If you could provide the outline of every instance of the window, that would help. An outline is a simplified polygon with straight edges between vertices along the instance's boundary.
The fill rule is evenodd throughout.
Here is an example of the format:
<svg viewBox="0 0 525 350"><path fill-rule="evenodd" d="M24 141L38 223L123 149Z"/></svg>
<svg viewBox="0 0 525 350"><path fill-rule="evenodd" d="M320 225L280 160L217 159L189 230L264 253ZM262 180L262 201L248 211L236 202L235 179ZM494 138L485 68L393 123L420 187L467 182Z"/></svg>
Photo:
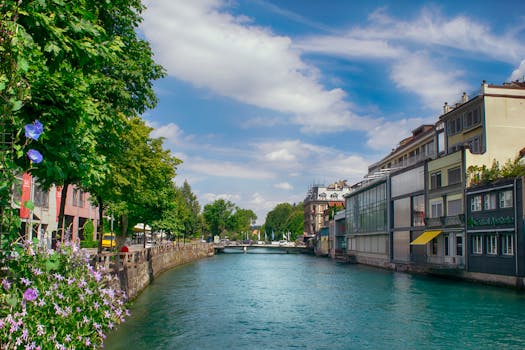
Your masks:
<svg viewBox="0 0 525 350"><path fill-rule="evenodd" d="M513 242L513 238L514 238L513 234L503 234L501 238L502 238L501 244L502 246L502 254L505 255L514 255Z"/></svg>
<svg viewBox="0 0 525 350"><path fill-rule="evenodd" d="M431 204L431 217L434 218L443 216L443 206L442 202L436 202Z"/></svg>
<svg viewBox="0 0 525 350"><path fill-rule="evenodd" d="M332 193L330 196L331 199L337 199L338 198L338 194L336 193Z"/></svg>
<svg viewBox="0 0 525 350"><path fill-rule="evenodd" d="M423 159L427 157L432 157L435 155L434 146L434 141L430 141L430 142L426 144L421 147L421 152L423 156Z"/></svg>
<svg viewBox="0 0 525 350"><path fill-rule="evenodd" d="M425 226L425 220L424 222L425 214L425 202L424 195L419 195L421 196L414 196L412 199L412 218L413 220L412 225L415 226Z"/></svg>
<svg viewBox="0 0 525 350"><path fill-rule="evenodd" d="M456 134L461 131L461 117L457 117L457 118L450 120L447 123L447 131L448 135L452 135Z"/></svg>
<svg viewBox="0 0 525 350"><path fill-rule="evenodd" d="M483 243L482 236L480 235L474 235L472 238L472 250L473 254L482 254L483 252Z"/></svg>
<svg viewBox="0 0 525 350"><path fill-rule="evenodd" d="M483 205L483 209L486 210L492 210L496 209L496 194L494 193L486 193L484 196Z"/></svg>
<svg viewBox="0 0 525 350"><path fill-rule="evenodd" d="M436 189L441 187L441 172L438 172L431 174L431 189Z"/></svg>
<svg viewBox="0 0 525 350"><path fill-rule="evenodd" d="M72 201L72 205L74 206L83 207L84 205L84 191L83 191L79 189L74 189L73 192Z"/></svg>
<svg viewBox="0 0 525 350"><path fill-rule="evenodd" d="M456 256L463 256L463 237L461 236L456 236Z"/></svg>
<svg viewBox="0 0 525 350"><path fill-rule="evenodd" d="M461 169L460 167L456 167L448 170L448 185L457 184L457 183L461 183Z"/></svg>
<svg viewBox="0 0 525 350"><path fill-rule="evenodd" d="M487 236L487 254L492 255L497 255L497 235L491 235Z"/></svg>
<svg viewBox="0 0 525 350"><path fill-rule="evenodd" d="M499 207L502 208L509 208L513 206L513 197L512 190L505 190L507 191L500 192L499 195Z"/></svg>
<svg viewBox="0 0 525 350"><path fill-rule="evenodd" d="M36 207L37 206L42 207L47 209L49 206L49 193L45 191L36 183L34 183L34 190L33 197L34 195L33 201Z"/></svg>
<svg viewBox="0 0 525 350"><path fill-rule="evenodd" d="M446 234L444 236L444 254L445 256L449 256L449 236L450 235Z"/></svg>
<svg viewBox="0 0 525 350"><path fill-rule="evenodd" d="M438 251L438 242L437 238L433 238L431 242L431 254L433 255L437 255Z"/></svg>
<svg viewBox="0 0 525 350"><path fill-rule="evenodd" d="M463 122L464 124L464 128L466 129L471 127L474 126L480 122L480 108L478 107L474 109L469 111L468 111L464 114L464 118Z"/></svg>
<svg viewBox="0 0 525 350"><path fill-rule="evenodd" d="M462 214L463 210L462 209L462 200L460 199L456 199L458 200L451 200L447 202L447 215L449 216L453 216L457 215Z"/></svg>
<svg viewBox="0 0 525 350"><path fill-rule="evenodd" d="M482 207L481 206L481 195L476 195L471 197L471 211L473 212L477 211L481 211Z"/></svg>
<svg viewBox="0 0 525 350"><path fill-rule="evenodd" d="M319 199L323 200L326 199L327 196L326 193L322 193L320 194L319 195Z"/></svg>

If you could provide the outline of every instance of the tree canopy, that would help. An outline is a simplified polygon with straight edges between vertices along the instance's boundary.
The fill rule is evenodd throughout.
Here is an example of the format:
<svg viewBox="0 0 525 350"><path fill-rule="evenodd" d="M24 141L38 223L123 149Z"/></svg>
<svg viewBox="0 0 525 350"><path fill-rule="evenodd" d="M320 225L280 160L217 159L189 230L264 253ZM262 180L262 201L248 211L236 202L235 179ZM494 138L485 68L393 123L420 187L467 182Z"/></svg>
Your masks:
<svg viewBox="0 0 525 350"><path fill-rule="evenodd" d="M250 227L257 218L256 214L252 210L239 208L233 203L223 199L219 199L211 203L204 206L203 215L206 225L212 235L219 235L227 233L232 234L232 237L242 238L241 232L246 232L250 231Z"/></svg>
<svg viewBox="0 0 525 350"><path fill-rule="evenodd" d="M262 229L266 232L268 237L271 237L273 232L274 239L278 239L290 232L291 240L294 240L303 235L304 229L304 211L302 203L296 204L284 203L280 203L272 210L267 214L265 223Z"/></svg>

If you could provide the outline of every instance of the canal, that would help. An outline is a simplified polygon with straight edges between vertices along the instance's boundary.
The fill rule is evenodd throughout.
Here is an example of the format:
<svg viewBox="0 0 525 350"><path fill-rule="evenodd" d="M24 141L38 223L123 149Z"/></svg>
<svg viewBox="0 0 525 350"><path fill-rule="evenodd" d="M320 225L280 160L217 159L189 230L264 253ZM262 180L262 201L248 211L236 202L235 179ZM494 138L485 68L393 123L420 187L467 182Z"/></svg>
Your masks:
<svg viewBox="0 0 525 350"><path fill-rule="evenodd" d="M108 337L105 348L110 350L159 349L418 349L521 349L525 348L525 294L513 290L392 272L359 265L338 264L329 259L297 254L223 254L174 269L163 274L137 298L131 309L132 316Z"/></svg>

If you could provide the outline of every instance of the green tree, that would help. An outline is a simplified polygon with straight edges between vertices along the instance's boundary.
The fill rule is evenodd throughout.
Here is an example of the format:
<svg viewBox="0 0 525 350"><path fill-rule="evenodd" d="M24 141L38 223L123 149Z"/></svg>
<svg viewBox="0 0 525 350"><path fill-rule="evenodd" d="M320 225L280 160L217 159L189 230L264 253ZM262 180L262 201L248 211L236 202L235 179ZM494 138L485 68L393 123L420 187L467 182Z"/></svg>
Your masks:
<svg viewBox="0 0 525 350"><path fill-rule="evenodd" d="M274 239L279 240L282 236L282 235L288 231L287 227L287 223L289 218L293 211L293 206L288 203L280 203L272 210L267 214L265 222L265 228L270 238L272 233L274 233Z"/></svg>
<svg viewBox="0 0 525 350"><path fill-rule="evenodd" d="M4 1L7 11L14 7L18 12L18 23L20 31L31 45L18 59L28 68L20 78L31 83L30 99L20 108L18 114L24 124L37 117L45 124L46 132L42 141L36 148L47 156L42 165L32 171L46 188L54 184L63 185L62 200L65 201L67 188L71 183L86 189L103 181L109 172L107 164L108 150L119 150L118 144L125 127L125 117L137 115L154 106L156 100L151 83L163 75L162 68L154 63L149 45L138 37L135 31L141 19L142 3L136 0L103 2L85 0L73 1L8 1ZM64 201L59 212L63 215Z"/></svg>
<svg viewBox="0 0 525 350"><path fill-rule="evenodd" d="M303 236L304 232L304 208L302 202L296 205L293 205L293 210L287 220L286 227L287 231L291 233L291 240L294 241Z"/></svg>
<svg viewBox="0 0 525 350"><path fill-rule="evenodd" d="M228 221L235 209L235 205L231 202L223 199L219 199L211 203L204 206L203 211L203 216L207 226L213 236L222 234L226 229Z"/></svg>
<svg viewBox="0 0 525 350"><path fill-rule="evenodd" d="M273 231L274 235L274 239L280 239L282 235L290 232L292 241L303 234L304 230L304 211L302 203L297 204L284 203L280 203L267 214L265 223L261 229L266 232L270 239Z"/></svg>
<svg viewBox="0 0 525 350"><path fill-rule="evenodd" d="M201 230L201 220L199 216L201 209L199 202L196 195L192 191L190 186L187 181L185 181L180 189L184 206L183 223L187 237L195 237L200 234Z"/></svg>
<svg viewBox="0 0 525 350"><path fill-rule="evenodd" d="M252 210L248 209L244 209L236 207L234 213L230 217L228 221L228 229L234 232L246 232L250 231L250 228L252 224L257 218L256 214Z"/></svg>

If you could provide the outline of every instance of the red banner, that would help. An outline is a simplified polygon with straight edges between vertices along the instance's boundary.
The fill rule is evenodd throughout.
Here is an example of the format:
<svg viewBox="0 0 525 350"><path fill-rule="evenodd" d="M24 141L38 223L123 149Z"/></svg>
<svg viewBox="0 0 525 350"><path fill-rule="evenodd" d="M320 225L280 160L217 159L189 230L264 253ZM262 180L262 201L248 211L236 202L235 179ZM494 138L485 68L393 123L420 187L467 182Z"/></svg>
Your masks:
<svg viewBox="0 0 525 350"><path fill-rule="evenodd" d="M20 218L24 219L28 219L30 214L30 210L29 209L25 207L25 202L31 200L31 175L27 173L24 173L22 179L22 192L20 204Z"/></svg>
<svg viewBox="0 0 525 350"><path fill-rule="evenodd" d="M61 200L61 196L62 186L56 186L56 222L60 221L59 220L60 208Z"/></svg>

